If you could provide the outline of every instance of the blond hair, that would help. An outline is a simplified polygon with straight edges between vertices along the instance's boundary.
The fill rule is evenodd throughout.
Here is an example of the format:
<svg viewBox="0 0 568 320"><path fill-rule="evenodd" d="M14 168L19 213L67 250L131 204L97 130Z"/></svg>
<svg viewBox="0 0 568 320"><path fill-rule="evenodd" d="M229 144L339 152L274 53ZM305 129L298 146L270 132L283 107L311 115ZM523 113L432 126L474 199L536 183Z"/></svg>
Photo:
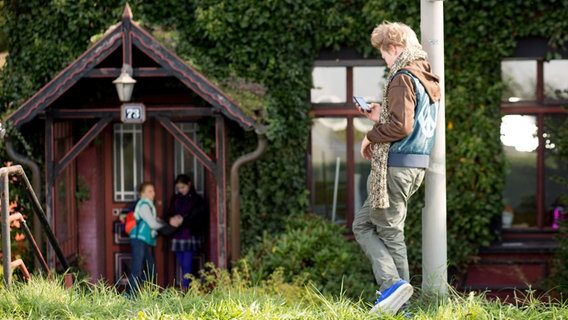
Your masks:
<svg viewBox="0 0 568 320"><path fill-rule="evenodd" d="M392 22L384 21L383 23L374 28L371 34L371 42L374 47L379 50L387 50L390 45L401 47L406 49L411 48L416 48L421 49L422 47L414 31L408 26L399 22Z"/></svg>

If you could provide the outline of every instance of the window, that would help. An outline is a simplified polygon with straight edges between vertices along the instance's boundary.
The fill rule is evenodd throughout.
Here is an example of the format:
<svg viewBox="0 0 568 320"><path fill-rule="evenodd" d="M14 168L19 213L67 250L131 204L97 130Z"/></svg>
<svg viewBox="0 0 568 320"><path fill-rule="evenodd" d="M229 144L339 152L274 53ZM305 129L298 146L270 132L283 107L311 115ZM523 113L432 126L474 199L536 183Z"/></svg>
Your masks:
<svg viewBox="0 0 568 320"><path fill-rule="evenodd" d="M310 138L309 159L309 182L311 193L311 208L313 212L335 222L350 227L354 217L361 207L367 196L366 182L370 169L370 162L361 157L360 148L363 137L372 126L372 122L361 116L354 106L352 99L353 95L363 96L367 102L381 102L385 77L385 66L378 60L342 60L332 59L328 61L317 61L312 74L314 87L311 91L312 112L314 119Z"/></svg>
<svg viewBox="0 0 568 320"><path fill-rule="evenodd" d="M537 133L536 116L530 115L507 115L502 118L501 133L501 140L504 146L504 150L509 166L509 173L507 176L504 197L507 204L514 208L514 223L518 226L524 225L527 226L537 224L537 210L536 206L537 190L537 167L537 152L538 142Z"/></svg>
<svg viewBox="0 0 568 320"><path fill-rule="evenodd" d="M177 140L174 140L174 173L176 176L180 174L187 174L190 178L197 192L202 195L204 194L204 168L200 161L180 144ZM197 144L199 144L198 139L198 135L199 127L197 123L176 123L187 136L189 138Z"/></svg>
<svg viewBox="0 0 568 320"><path fill-rule="evenodd" d="M568 187L556 181L558 177L568 177L568 165L564 162L557 159L554 155L558 150L554 142L558 139L558 136L555 129L565 122L566 124L567 115L563 114L561 115L546 115L544 118L543 143L544 159L544 187L545 193L544 198L546 207L545 208L546 215L544 221L547 227L552 225L553 211L555 205L559 200L559 196L562 194L568 195Z"/></svg>
<svg viewBox="0 0 568 320"><path fill-rule="evenodd" d="M383 66L378 66L376 67L353 67L353 91L355 95L363 96L367 102L378 102L382 101L383 92L385 80L384 77L386 68Z"/></svg>
<svg viewBox="0 0 568 320"><path fill-rule="evenodd" d="M340 222L345 223L346 219L347 202L346 155L346 139L347 119L342 117L338 118L322 118L315 119L312 128L312 178L313 208L314 212L327 218L335 222Z"/></svg>
<svg viewBox="0 0 568 320"><path fill-rule="evenodd" d="M537 65L536 61L512 60L514 61L503 61L501 65L502 79L505 82L506 88L503 92L503 101L515 102L529 100L536 100L536 87Z"/></svg>
<svg viewBox="0 0 568 320"><path fill-rule="evenodd" d="M345 83L346 73L346 68L342 67L329 67L327 68L314 68L313 73L313 79L314 87L311 91L311 99L313 103L346 103L346 87Z"/></svg>
<svg viewBox="0 0 568 320"><path fill-rule="evenodd" d="M501 62L502 78L507 87L503 92L501 109L504 114L501 126L501 139L509 168L504 193L506 204L512 207L514 215L511 228L550 228L552 224L552 206L560 195L568 191L566 187L556 182L555 176L568 176L568 169L565 164L555 159L553 155L556 151L555 142L555 127L566 120L566 116L563 107L568 104L567 97L568 82L564 75L568 70L568 60L553 60L547 63L540 59L511 59Z"/></svg>
<svg viewBox="0 0 568 320"><path fill-rule="evenodd" d="M568 71L568 60L552 60L549 62L544 64L544 93L545 99L568 99L568 77L565 75Z"/></svg>
<svg viewBox="0 0 568 320"><path fill-rule="evenodd" d="M130 124L116 123L113 127L113 187L114 201L119 202L125 202L134 201L137 197L137 187L143 180L143 161L142 124Z"/></svg>
<svg viewBox="0 0 568 320"><path fill-rule="evenodd" d="M368 195L367 190L367 178L371 170L371 165L369 160L362 158L360 150L362 141L367 132L373 127L373 122L365 118L359 117L353 119L353 123L354 133L352 142L354 146L353 151L353 157L355 165L354 176L354 213L357 214L366 199Z"/></svg>

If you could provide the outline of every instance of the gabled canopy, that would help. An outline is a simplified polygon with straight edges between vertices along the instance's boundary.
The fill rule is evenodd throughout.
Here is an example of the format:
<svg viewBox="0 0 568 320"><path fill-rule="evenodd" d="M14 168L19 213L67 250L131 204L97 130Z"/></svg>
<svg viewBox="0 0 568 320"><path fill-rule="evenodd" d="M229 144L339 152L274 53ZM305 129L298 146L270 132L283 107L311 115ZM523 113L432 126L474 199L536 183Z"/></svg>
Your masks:
<svg viewBox="0 0 568 320"><path fill-rule="evenodd" d="M254 120L245 114L241 108L237 105L223 92L209 81L205 77L167 49L148 33L132 20L131 8L126 4L121 22L119 23L101 39L42 88L7 118L15 127L19 127L23 124L31 120L47 108L83 78L108 78L110 82L120 74L122 66L108 61L115 60L120 48L122 48L122 64L127 64L133 66L133 77L138 79L146 77L175 77L188 88L202 98L215 109L230 119L236 121L242 128L249 130L253 128ZM152 61L152 67L136 65L139 60ZM138 54L144 55L143 59L132 60L134 50Z"/></svg>

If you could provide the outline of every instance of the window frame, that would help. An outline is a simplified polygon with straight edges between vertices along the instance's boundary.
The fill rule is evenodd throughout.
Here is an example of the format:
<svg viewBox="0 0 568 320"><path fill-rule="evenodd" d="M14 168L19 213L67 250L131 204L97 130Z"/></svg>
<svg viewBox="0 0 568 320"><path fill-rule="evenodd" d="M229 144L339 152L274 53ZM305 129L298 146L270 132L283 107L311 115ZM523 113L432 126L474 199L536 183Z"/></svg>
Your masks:
<svg viewBox="0 0 568 320"><path fill-rule="evenodd" d="M346 173L347 195L347 204L345 216L345 225L350 231L355 215L355 192L354 188L355 180L355 170L354 141L355 131L353 122L355 118L363 117L354 106L352 99L354 92L354 68L359 67L385 67L385 62L379 59L345 59L333 56L326 59L321 59L314 61L314 68L319 67L342 67L346 68L345 76L346 94L344 102L334 103L311 103L310 115L315 118L322 117L339 117L347 119L346 138L346 162L345 167ZM310 193L309 209L313 213L314 203L314 195L312 191L313 179L312 152L312 137L310 132L307 150L308 157L307 166L307 177L306 186ZM312 100L310 93L310 102ZM340 51L339 55L343 54Z"/></svg>
<svg viewBox="0 0 568 320"><path fill-rule="evenodd" d="M544 129L546 125L544 118L551 115L558 114L565 114L564 106L568 105L568 100L553 100L545 97L544 90L545 83L544 80L544 66L545 60L542 58L507 58L502 61L524 61L529 60L537 62L536 73L536 82L535 86L536 94L536 100L526 100L515 102L501 101L500 110L503 115L531 115L536 117L538 145L536 152L537 156L536 171L536 184L537 228L540 229L548 228L545 224L548 207L545 198L546 193L545 186L545 159L545 144ZM514 228L519 230L528 229L532 229L530 228Z"/></svg>
<svg viewBox="0 0 568 320"><path fill-rule="evenodd" d="M138 192L137 187L144 180L143 163L144 159L143 154L144 150L143 141L143 124L137 124L113 123L112 143L113 155L112 161L113 169L113 200L116 202L130 202L138 199ZM130 167L132 172L134 190L126 190L125 185L125 174L126 170L129 166L125 162L123 144L125 134L132 134L133 147L133 158ZM119 145L117 145L117 138L121 139Z"/></svg>
<svg viewBox="0 0 568 320"><path fill-rule="evenodd" d="M204 166L198 159L182 146L180 142L174 139L174 175L185 174L191 175L190 177L197 194L203 195L205 191L204 188L204 182L205 178L204 173ZM198 138L199 124L194 122L176 122L178 126L190 140L194 141L198 145L200 145ZM193 157L193 167L189 170L182 167L185 162L185 157L189 155Z"/></svg>

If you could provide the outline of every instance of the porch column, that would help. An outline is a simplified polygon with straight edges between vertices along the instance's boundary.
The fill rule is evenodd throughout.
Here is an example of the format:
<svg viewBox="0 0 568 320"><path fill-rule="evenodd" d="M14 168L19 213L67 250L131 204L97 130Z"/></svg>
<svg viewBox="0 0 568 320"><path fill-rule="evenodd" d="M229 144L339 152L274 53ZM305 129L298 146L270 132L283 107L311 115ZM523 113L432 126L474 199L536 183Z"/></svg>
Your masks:
<svg viewBox="0 0 568 320"><path fill-rule="evenodd" d="M225 161L226 153L225 146L226 136L224 119L222 115L218 114L215 116L216 124L216 161L217 165L215 174L216 178L217 207L218 231L218 245L217 249L218 263L219 268L223 269L227 269L227 235L226 212L226 174Z"/></svg>
<svg viewBox="0 0 568 320"><path fill-rule="evenodd" d="M53 229L53 222L54 202L53 198L55 190L55 179L54 172L55 168L54 129L53 116L48 112L46 112L45 131L45 180L46 178L45 187L45 207L47 220ZM56 269L56 263L53 247L49 245L46 248L48 266L52 269ZM57 234L56 230L53 231Z"/></svg>

